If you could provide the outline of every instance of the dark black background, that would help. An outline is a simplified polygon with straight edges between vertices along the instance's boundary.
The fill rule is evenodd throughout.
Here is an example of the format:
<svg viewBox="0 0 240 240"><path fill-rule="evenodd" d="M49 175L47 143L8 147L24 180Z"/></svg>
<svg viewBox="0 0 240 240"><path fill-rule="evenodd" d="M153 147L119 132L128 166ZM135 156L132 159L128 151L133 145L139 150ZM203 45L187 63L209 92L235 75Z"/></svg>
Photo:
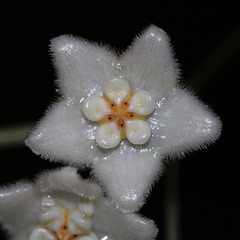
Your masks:
<svg viewBox="0 0 240 240"><path fill-rule="evenodd" d="M154 24L163 29L169 34L182 70L182 79L205 102L219 115L223 123L223 130L220 139L206 150L193 153L180 160L171 161L165 173L154 187L151 195L141 212L155 221L160 230L158 239L167 239L165 208L169 197L168 192L173 188L173 195L180 199L181 216L179 239L189 240L216 239L237 239L240 225L240 208L238 195L239 189L238 150L239 136L238 132L239 96L239 68L240 24L238 6L229 1L192 1L165 1L124 2L116 1L109 4L79 1L34 1L30 3L14 2L1 6L1 97L0 128L6 128L26 122L35 122L40 118L47 107L57 96L54 83L55 75L49 52L49 40L61 34L69 34L78 35L87 39L112 45L118 50L123 50L131 43L133 38L150 24ZM0 148L0 183L4 185L27 177L31 178L41 170L57 166L34 155L25 145L21 144L16 146ZM178 188L173 187L171 183L175 178Z"/></svg>

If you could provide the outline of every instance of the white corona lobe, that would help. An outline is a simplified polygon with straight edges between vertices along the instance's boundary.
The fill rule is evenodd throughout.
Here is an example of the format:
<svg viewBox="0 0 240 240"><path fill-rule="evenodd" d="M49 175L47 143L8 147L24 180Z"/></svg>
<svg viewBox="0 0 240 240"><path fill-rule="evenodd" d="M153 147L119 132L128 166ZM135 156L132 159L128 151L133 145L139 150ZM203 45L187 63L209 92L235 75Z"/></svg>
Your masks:
<svg viewBox="0 0 240 240"><path fill-rule="evenodd" d="M140 120L132 120L126 122L126 132L127 138L131 143L136 144L142 144L146 143L149 139L151 135L151 129L149 125L146 121Z"/></svg>
<svg viewBox="0 0 240 240"><path fill-rule="evenodd" d="M104 91L107 97L113 101L118 105L122 102L122 101L128 94L130 90L130 86L127 80L122 78L113 78L115 79L111 79L106 82L104 87Z"/></svg>
<svg viewBox="0 0 240 240"><path fill-rule="evenodd" d="M115 147L120 143L121 139L121 135L116 124L114 122L110 122L110 123L103 124L98 127L95 134L97 144L101 147L105 149L107 149Z"/></svg>
<svg viewBox="0 0 240 240"><path fill-rule="evenodd" d="M94 121L99 121L111 112L104 98L103 98L99 96L91 96L83 101L82 108L82 110L84 114L89 120Z"/></svg>
<svg viewBox="0 0 240 240"><path fill-rule="evenodd" d="M31 234L29 238L29 240L56 240L56 238L45 228L38 226L36 227L35 227Z"/></svg>
<svg viewBox="0 0 240 240"><path fill-rule="evenodd" d="M92 218L87 216L85 213L80 211L81 210L75 209L69 214L69 220L68 225L69 231L71 235L79 234L89 232L91 231L93 227L93 223Z"/></svg>
<svg viewBox="0 0 240 240"><path fill-rule="evenodd" d="M85 212L83 213L88 216L92 216L92 215L94 211L94 205L92 201L88 200L84 201L81 201L81 204L80 202L78 207L81 212Z"/></svg>
<svg viewBox="0 0 240 240"><path fill-rule="evenodd" d="M129 110L130 110L138 114L144 115L148 115L152 113L154 111L155 105L155 100L151 93L147 91L143 90L138 90L133 96L130 103Z"/></svg>

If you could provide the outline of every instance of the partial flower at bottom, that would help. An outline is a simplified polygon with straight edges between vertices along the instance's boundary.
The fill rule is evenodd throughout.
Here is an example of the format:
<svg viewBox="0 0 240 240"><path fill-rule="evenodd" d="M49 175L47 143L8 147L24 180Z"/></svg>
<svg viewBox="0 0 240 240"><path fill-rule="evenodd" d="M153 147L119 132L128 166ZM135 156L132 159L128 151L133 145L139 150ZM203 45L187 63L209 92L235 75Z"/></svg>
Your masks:
<svg viewBox="0 0 240 240"><path fill-rule="evenodd" d="M60 170L45 173L39 176L34 183L30 182L20 182L7 188L0 189L0 222L9 235L9 239L18 240L115 240L149 240L154 239L157 233L157 229L152 221L135 214L125 214L115 209L102 195L101 188L97 185L89 181L80 179L75 168L66 167Z"/></svg>

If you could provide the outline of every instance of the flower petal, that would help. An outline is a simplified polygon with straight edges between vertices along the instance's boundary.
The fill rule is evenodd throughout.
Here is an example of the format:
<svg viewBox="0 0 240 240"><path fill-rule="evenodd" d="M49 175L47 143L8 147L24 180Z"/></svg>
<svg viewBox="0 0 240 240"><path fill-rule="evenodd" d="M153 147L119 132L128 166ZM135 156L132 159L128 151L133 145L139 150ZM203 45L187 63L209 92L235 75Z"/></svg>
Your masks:
<svg viewBox="0 0 240 240"><path fill-rule="evenodd" d="M45 158L55 161L64 161L68 163L81 165L85 163L89 164L95 158L101 156L101 154L95 141L95 128L98 126L93 126L92 123L87 120L83 114L81 108L81 104L70 98L55 104L53 104L42 119L37 126L28 137L25 142L36 154L41 154Z"/></svg>
<svg viewBox="0 0 240 240"><path fill-rule="evenodd" d="M23 229L30 229L37 223L38 219L38 215L40 211L40 193L32 183L24 182L20 182L16 184L9 187L4 188L0 189L0 221L7 230L12 234L14 239L27 239L28 232Z"/></svg>
<svg viewBox="0 0 240 240"><path fill-rule="evenodd" d="M143 89L148 91L152 93L156 100L158 100L166 96L168 93L174 86L178 77L178 70L176 62L173 57L172 51L167 34L162 30L153 25L146 29L140 37L136 38L131 47L125 53L122 58L122 63L123 69L126 73L125 78L129 81L130 85L134 91L137 89Z"/></svg>
<svg viewBox="0 0 240 240"><path fill-rule="evenodd" d="M82 181L80 177L77 173L77 169L75 168L70 167L66 167L59 170L56 170L49 173L49 172L44 173L39 176L36 180L36 184L40 189L43 192L61 191L70 193L74 193L78 195L78 196L85 197L89 199L94 199L99 197L102 195L102 191L100 187L96 184L92 182L86 180ZM87 206L86 204L85 209Z"/></svg>
<svg viewBox="0 0 240 240"><path fill-rule="evenodd" d="M102 93L104 83L108 79L114 78L115 76L119 76L119 71L118 64L115 57L113 53L107 49L103 47L96 44L92 44L87 41L82 39L76 38L67 35L63 35L58 37L51 40L51 49L53 53L54 60L58 74L60 87L64 94L78 98L78 99L88 95Z"/></svg>
<svg viewBox="0 0 240 240"><path fill-rule="evenodd" d="M142 120L128 120L130 121L126 121L126 135L128 140L133 144L142 144L146 143L149 139L151 135L151 129L149 125L146 121Z"/></svg>
<svg viewBox="0 0 240 240"><path fill-rule="evenodd" d="M154 112L153 116L149 120L149 124L151 124L152 130L152 136L149 141L149 145L158 148L162 153L173 157L177 155L180 156L187 151L196 150L209 144L217 140L220 135L221 127L222 125L220 119L205 105L194 96L186 90L178 88L173 92L172 98L160 105Z"/></svg>
<svg viewBox="0 0 240 240"><path fill-rule="evenodd" d="M101 147L105 149L108 149L116 147L120 142L121 140L121 135L115 122L109 122L111 123L106 123L99 126L98 127L96 131L96 136L95 134L97 144Z"/></svg>
<svg viewBox="0 0 240 240"><path fill-rule="evenodd" d="M93 171L94 175L104 187L119 209L125 212L128 211L134 211L138 210L143 203L146 196L150 190L152 184L155 179L160 172L162 163L156 159L154 153L149 152L145 149L138 150L125 146L121 145L109 158L95 162Z"/></svg>
<svg viewBox="0 0 240 240"><path fill-rule="evenodd" d="M157 234L158 230L155 225L154 222L148 219L141 217L136 214L126 214L115 210L111 204L107 201L100 201L96 203L96 209L94 213L93 218L94 222L96 223L94 229L97 234L100 238L106 240L110 239L119 240L125 239L130 240L153 240Z"/></svg>
<svg viewBox="0 0 240 240"><path fill-rule="evenodd" d="M102 119L107 115L111 113L111 109L109 108L107 103L105 99L103 97L97 96L94 95L84 100L82 104L82 110L84 114L89 120L94 121L98 121Z"/></svg>
<svg viewBox="0 0 240 240"><path fill-rule="evenodd" d="M145 90L140 90L136 92L131 99L128 109L128 111L131 111L135 113L143 115L147 115L151 114L154 110L155 106L155 102L154 98L151 93Z"/></svg>

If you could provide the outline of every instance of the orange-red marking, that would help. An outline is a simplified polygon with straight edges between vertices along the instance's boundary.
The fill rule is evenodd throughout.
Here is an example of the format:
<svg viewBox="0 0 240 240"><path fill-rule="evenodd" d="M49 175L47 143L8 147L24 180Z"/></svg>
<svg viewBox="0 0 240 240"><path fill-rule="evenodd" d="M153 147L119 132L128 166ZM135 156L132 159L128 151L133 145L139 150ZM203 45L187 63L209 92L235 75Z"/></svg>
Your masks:
<svg viewBox="0 0 240 240"><path fill-rule="evenodd" d="M120 106L119 106L105 95L103 97L106 101L109 107L112 111L112 113L111 114L106 116L102 119L98 121L98 123L99 125L107 123L114 121L116 121L117 125L122 137L122 139L126 138L126 131L125 120L129 120L132 119L137 120L135 119L141 120L145 120L145 116L143 115L137 114L133 112L129 112L128 109L130 102L134 94L134 92L132 91L130 91L127 96L122 102Z"/></svg>
<svg viewBox="0 0 240 240"><path fill-rule="evenodd" d="M61 227L60 232L61 233L54 232L56 231L52 231L53 236L57 239L55 240L73 240L80 237L86 236L88 234L80 234L70 235L68 227L68 221L69 213L67 210L64 217L64 221Z"/></svg>

